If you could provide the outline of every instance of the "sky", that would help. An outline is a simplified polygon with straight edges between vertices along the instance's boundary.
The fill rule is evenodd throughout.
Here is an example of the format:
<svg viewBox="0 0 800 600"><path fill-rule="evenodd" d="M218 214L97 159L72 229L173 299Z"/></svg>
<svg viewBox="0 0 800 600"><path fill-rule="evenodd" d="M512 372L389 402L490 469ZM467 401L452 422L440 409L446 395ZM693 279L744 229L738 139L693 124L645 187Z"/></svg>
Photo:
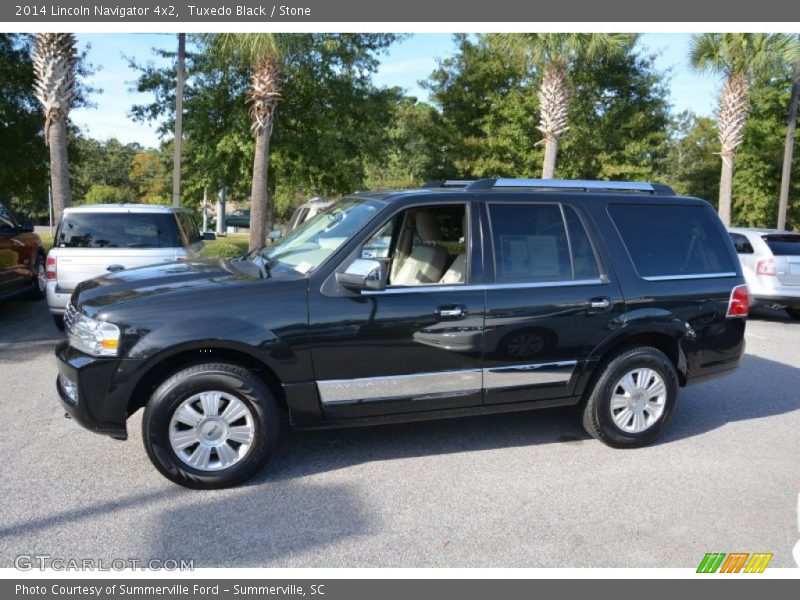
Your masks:
<svg viewBox="0 0 800 600"><path fill-rule="evenodd" d="M128 57L139 63L166 64L154 55L153 48L174 50L177 45L175 34L78 34L79 48L88 52L88 60L95 72L89 77L88 85L102 91L90 96L92 106L73 110L71 117L86 135L103 140L114 137L124 143L137 142L146 147L156 147L160 144L155 125L137 123L130 118L131 106L151 99L150 94L140 94L131 89L138 73L129 67ZM649 33L640 36L639 45L648 53L656 53L656 65L659 70L668 72L670 87L670 100L673 111L690 110L700 115L710 116L714 108L719 82L711 77L695 75L687 68L687 52L690 34ZM438 33L418 33L393 46L381 58L381 65L373 80L380 86L398 86L420 100L427 100L429 94L418 84L435 69L438 60L452 55L455 50L452 34Z"/></svg>

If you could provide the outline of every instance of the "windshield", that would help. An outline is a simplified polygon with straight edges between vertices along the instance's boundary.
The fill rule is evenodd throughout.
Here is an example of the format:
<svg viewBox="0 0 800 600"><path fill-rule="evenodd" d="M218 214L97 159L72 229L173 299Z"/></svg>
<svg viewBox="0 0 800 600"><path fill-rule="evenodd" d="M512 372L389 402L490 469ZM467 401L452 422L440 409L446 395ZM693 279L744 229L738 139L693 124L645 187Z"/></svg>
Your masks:
<svg viewBox="0 0 800 600"><path fill-rule="evenodd" d="M263 249L260 254L267 262L268 267L283 266L304 274L312 271L318 267L346 241L363 227L378 211L384 205L373 200L349 198L336 203L326 210L305 222L285 237L278 240L273 246Z"/></svg>
<svg viewBox="0 0 800 600"><path fill-rule="evenodd" d="M114 213L90 212L80 213L66 213L56 233L55 245L59 247L82 248L172 248L180 246L175 216L169 213L112 212Z"/></svg>
<svg viewBox="0 0 800 600"><path fill-rule="evenodd" d="M778 234L764 235L763 238L772 252L776 256L796 256L800 255L800 235Z"/></svg>

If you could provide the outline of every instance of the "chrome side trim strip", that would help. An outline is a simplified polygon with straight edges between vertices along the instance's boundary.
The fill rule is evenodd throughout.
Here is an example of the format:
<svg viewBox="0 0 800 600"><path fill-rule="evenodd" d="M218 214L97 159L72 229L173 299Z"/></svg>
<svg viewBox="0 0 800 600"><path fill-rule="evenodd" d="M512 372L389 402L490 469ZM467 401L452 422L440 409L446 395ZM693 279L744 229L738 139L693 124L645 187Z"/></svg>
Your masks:
<svg viewBox="0 0 800 600"><path fill-rule="evenodd" d="M578 362L574 361L561 361L557 362L522 365L484 369L484 389L488 390L526 386L533 386L558 383L568 383Z"/></svg>
<svg viewBox="0 0 800 600"><path fill-rule="evenodd" d="M434 285L391 287L381 291L361 291L362 296L403 294L410 293L435 293L497 290L564 287L587 285L600 285L608 281L600 278L589 279L519 283L468 285L461 284L445 285Z"/></svg>
<svg viewBox="0 0 800 600"><path fill-rule="evenodd" d="M368 401L378 401L405 398L424 397L480 392L482 385L482 372L479 368L471 370L437 372L395 376L316 381L322 404L330 405Z"/></svg>
<svg viewBox="0 0 800 600"><path fill-rule="evenodd" d="M650 281L688 280L695 279L715 278L736 277L736 272L714 272L712 273L678 275L656 276L650 276L642 277L642 279Z"/></svg>
<svg viewBox="0 0 800 600"><path fill-rule="evenodd" d="M467 370L432 372L407 375L316 381L321 402L325 405L332 405L383 401L409 398L413 400L422 400L473 393L488 390L559 383L568 383L578 362L574 360Z"/></svg>

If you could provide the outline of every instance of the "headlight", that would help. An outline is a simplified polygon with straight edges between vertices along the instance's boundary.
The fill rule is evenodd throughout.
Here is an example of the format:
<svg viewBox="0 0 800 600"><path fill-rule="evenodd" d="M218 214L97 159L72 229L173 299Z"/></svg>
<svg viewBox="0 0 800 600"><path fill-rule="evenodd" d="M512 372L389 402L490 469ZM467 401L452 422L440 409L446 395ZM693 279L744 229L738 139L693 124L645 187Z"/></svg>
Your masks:
<svg viewBox="0 0 800 600"><path fill-rule="evenodd" d="M120 330L116 325L103 321L98 321L81 314L69 324L69 342L75 348L93 356L117 356L119 344Z"/></svg>

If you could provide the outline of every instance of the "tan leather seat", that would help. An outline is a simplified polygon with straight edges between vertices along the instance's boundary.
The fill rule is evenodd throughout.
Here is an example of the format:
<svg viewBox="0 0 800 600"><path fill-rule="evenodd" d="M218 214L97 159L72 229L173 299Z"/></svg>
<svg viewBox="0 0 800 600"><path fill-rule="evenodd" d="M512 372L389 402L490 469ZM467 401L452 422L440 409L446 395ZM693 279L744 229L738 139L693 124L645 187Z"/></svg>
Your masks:
<svg viewBox="0 0 800 600"><path fill-rule="evenodd" d="M441 235L441 229L437 218L429 210L417 210L414 215L415 221L415 229L420 240L420 244L415 247L393 279L392 284L407 286L430 284L439 282L442 276L447 259L447 252L445 248L435 245Z"/></svg>
<svg viewBox="0 0 800 600"><path fill-rule="evenodd" d="M440 283L445 284L453 284L464 283L466 280L466 269L467 265L466 258L466 253L460 253L455 259L448 269L441 278ZM465 241L466 240L468 224L467 221L467 214L465 213L462 219L462 230Z"/></svg>

